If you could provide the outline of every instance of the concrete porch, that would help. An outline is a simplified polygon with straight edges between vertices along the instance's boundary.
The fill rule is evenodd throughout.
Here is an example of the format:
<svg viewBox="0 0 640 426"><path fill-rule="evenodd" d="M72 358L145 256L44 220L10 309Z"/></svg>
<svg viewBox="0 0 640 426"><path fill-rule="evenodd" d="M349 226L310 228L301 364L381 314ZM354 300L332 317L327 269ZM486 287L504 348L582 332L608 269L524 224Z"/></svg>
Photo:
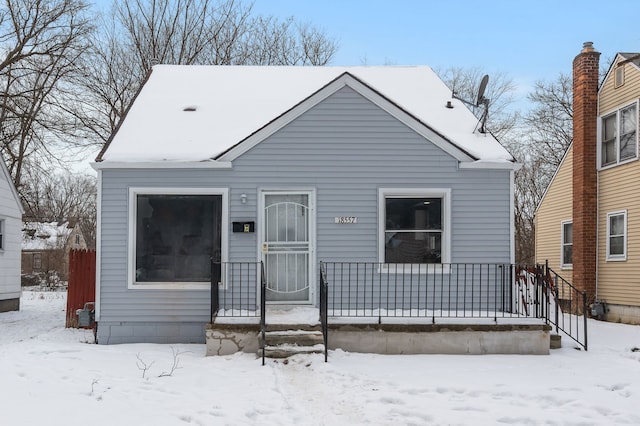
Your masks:
<svg viewBox="0 0 640 426"><path fill-rule="evenodd" d="M377 318L331 317L328 326L328 350L340 349L352 352L387 354L508 354L549 355L551 326L538 319L520 319L514 318L494 320L489 318L462 318L440 319L434 324L430 318L385 318L381 321ZM305 352L324 350L317 338L321 333L318 309L297 307L290 309L268 309L266 314L267 342L269 348L269 335L290 335L282 347L287 349L301 348L297 352L293 349L291 354ZM238 352L257 353L261 346L261 338L259 318L218 317L215 322L207 325L206 335L207 355L227 355ZM307 338L314 334L316 339L300 344L296 343L296 337Z"/></svg>

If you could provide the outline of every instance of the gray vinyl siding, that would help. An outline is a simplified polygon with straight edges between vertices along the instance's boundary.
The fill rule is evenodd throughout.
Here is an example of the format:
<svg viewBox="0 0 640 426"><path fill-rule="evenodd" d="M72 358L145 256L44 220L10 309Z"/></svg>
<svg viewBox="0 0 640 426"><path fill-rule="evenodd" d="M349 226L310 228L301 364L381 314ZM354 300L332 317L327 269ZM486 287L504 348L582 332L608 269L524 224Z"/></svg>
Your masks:
<svg viewBox="0 0 640 426"><path fill-rule="evenodd" d="M144 322L206 323L209 319L209 291L127 289L128 188L133 187L150 187L229 188L229 222L250 220L259 223L258 200L261 189L314 189L316 200L316 260L378 262L378 188L451 188L451 262L509 263L510 257L510 183L508 170L479 170L459 169L456 160L351 89L345 87L308 111L233 161L233 170L197 169L144 169L136 170L106 169L102 171L100 321L105 325ZM234 234L229 231L228 261L259 261L258 244L260 228L254 234ZM340 225L334 223L335 216L358 216L358 224ZM246 205L239 202L242 192L248 195Z"/></svg>

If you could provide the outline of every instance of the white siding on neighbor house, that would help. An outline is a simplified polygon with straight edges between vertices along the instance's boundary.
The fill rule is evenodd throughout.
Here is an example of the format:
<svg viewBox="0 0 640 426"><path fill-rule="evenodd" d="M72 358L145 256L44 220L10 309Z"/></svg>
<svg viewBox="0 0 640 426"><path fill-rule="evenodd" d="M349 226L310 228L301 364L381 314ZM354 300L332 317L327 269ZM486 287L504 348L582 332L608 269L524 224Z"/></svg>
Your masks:
<svg viewBox="0 0 640 426"><path fill-rule="evenodd" d="M2 170L0 170L0 220L4 220L3 233L3 247L0 251L0 301L19 298L21 289L20 281L21 225L21 210L19 205L18 205L11 187L12 183L7 180Z"/></svg>
<svg viewBox="0 0 640 426"><path fill-rule="evenodd" d="M456 160L415 133L353 90L345 87L316 106L235 160L232 170L182 169L146 170L104 169L102 175L100 321L107 323L134 321L147 322L209 322L209 290L127 290L128 187L148 187L229 188L229 221L259 221L258 202L260 191L271 189L314 189L316 198L316 260L378 262L378 188L451 188L451 262L510 263L510 170L459 169ZM229 234L228 261L259 261L258 239L260 229L251 234ZM357 216L357 224L341 225L333 223L336 216ZM244 193L248 195L246 204L242 204L239 196Z"/></svg>

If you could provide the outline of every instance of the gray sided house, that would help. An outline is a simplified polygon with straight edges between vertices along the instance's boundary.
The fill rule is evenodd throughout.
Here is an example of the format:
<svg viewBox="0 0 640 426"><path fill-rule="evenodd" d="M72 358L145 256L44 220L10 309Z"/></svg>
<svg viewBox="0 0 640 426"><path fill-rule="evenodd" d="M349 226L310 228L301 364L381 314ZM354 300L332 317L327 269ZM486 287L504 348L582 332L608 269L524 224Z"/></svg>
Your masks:
<svg viewBox="0 0 640 426"><path fill-rule="evenodd" d="M20 269L21 232L23 208L12 179L3 161L0 158L0 312L19 310L21 290Z"/></svg>
<svg viewBox="0 0 640 426"><path fill-rule="evenodd" d="M264 267L266 305L318 307L321 263L331 266L330 276L350 262L363 269L351 270L351 282L339 284L329 278L329 301L347 312L358 307L360 298L373 310L427 309L429 276L439 283L452 279L454 264L507 265L513 263L513 159L491 134L479 132L479 122L428 67L236 67L156 65L121 124L94 164L99 177L97 313L99 344L138 342L205 342L205 326L211 322L212 270L220 304L241 313L260 309L260 261ZM456 294L473 292L472 283L456 272L458 288L452 298L452 285L433 287L433 294L442 299L447 290L447 302L437 305L448 310L456 305ZM389 297L397 288L398 280L415 283L403 296ZM484 293L494 291L485 281ZM368 284L379 289L367 294ZM499 274L494 266L486 276Z"/></svg>

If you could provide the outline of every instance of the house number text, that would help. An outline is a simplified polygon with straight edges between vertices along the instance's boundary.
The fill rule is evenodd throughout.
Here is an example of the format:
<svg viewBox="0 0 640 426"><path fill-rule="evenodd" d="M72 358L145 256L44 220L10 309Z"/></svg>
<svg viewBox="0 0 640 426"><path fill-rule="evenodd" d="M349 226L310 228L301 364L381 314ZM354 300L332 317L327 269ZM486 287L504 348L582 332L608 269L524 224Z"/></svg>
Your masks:
<svg viewBox="0 0 640 426"><path fill-rule="evenodd" d="M357 223L357 217L351 216L342 216L340 217L335 217L335 219L334 219L336 224L353 224Z"/></svg>

